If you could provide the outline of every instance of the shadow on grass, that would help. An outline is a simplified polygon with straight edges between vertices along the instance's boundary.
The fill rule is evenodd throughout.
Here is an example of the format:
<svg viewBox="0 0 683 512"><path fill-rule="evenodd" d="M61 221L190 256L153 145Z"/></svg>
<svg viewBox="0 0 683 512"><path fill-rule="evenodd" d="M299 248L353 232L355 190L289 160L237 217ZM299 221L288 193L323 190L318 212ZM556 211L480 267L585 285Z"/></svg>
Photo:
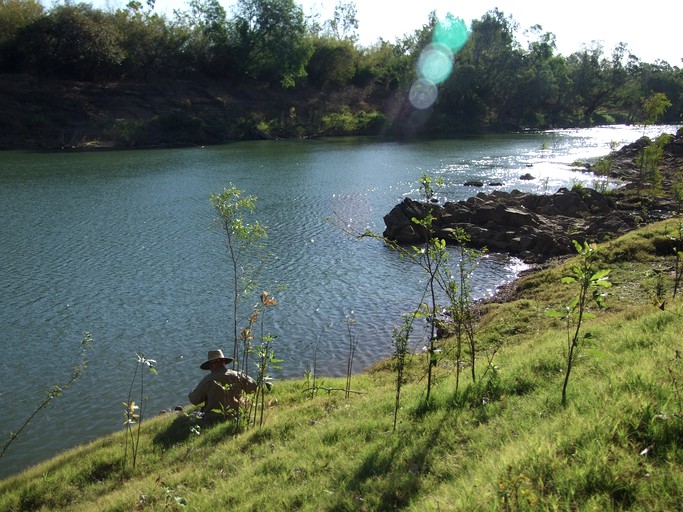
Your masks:
<svg viewBox="0 0 683 512"><path fill-rule="evenodd" d="M360 501L368 510L383 511L395 511L409 506L413 499L424 491L423 486L429 485L427 476L433 471L433 457L439 457L441 430L450 413L445 411L442 418L434 422L431 429L418 435L414 432L392 435L401 436L392 443L390 448L386 443L381 443L367 455L346 484L347 493L342 494L337 502L330 504L329 510L356 510ZM428 404L425 409L418 411L422 415L429 414L433 406Z"/></svg>
<svg viewBox="0 0 683 512"><path fill-rule="evenodd" d="M153 439L153 444L159 446L163 449L167 449L179 444L183 443L193 436L199 435L198 446L216 444L223 442L227 437L233 437L245 429L244 420L238 425L236 421L231 419L224 421L218 421L206 422L201 419L190 414L179 414L167 427L156 434Z"/></svg>
<svg viewBox="0 0 683 512"><path fill-rule="evenodd" d="M153 439L153 444L162 447L163 449L167 449L175 445L186 441L190 436L194 427L198 424L196 419L185 414L179 414L168 426L168 427L158 432Z"/></svg>

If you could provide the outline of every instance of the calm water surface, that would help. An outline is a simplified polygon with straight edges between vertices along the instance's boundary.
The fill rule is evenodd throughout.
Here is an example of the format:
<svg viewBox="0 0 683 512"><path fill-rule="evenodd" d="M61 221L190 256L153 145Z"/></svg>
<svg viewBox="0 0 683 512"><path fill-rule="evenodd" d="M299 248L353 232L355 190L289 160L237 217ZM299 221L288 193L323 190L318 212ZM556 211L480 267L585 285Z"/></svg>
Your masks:
<svg viewBox="0 0 683 512"><path fill-rule="evenodd" d="M18 429L53 385L66 383L79 360L80 342L86 330L95 338L89 367L78 382L38 416L0 461L0 478L59 451L120 428L138 352L157 361L158 376L146 375L147 414L187 403L187 393L203 374L198 368L210 347L230 348L229 277L226 252L219 232L210 227L215 214L207 198L232 183L257 198L257 218L267 227L272 258L261 282L280 302L268 317L267 331L277 335L275 352L284 362L277 378L299 377L312 366L314 345L318 345L317 370L321 375L340 376L346 371L347 318L354 319L353 332L359 339L354 368L358 370L391 353L391 332L403 313L415 306L423 277L410 264L375 241L350 239L329 218L336 218L358 230L384 231L383 216L406 196L418 197L417 180L425 171L446 181L439 199L460 200L494 188L473 189L462 184L469 179L503 182L501 189L551 193L576 181L592 186L596 178L569 169L574 160L590 160L643 135L642 128L614 127L437 141L389 142L364 139L247 142L207 148L91 153L0 153L0 384L2 445L11 431ZM475 296L489 295L523 268L521 261L493 253L482 260L475 276ZM648 128L648 135L675 131L675 127ZM528 171L536 178L532 182L518 179Z"/></svg>

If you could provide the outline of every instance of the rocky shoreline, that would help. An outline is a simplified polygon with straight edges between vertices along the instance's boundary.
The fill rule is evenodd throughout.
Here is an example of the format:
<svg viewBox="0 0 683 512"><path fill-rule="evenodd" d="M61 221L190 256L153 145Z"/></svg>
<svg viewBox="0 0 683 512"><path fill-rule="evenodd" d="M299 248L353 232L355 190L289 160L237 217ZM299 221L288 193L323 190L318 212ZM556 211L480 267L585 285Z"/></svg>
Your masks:
<svg viewBox="0 0 683 512"><path fill-rule="evenodd" d="M571 254L574 250L572 241L598 243L623 234L647 223L674 215L680 210L680 205L672 196L673 184L683 168L683 127L666 146L660 170L663 177L662 194L655 197L637 194L634 181L638 174L637 156L650 141L647 136L610 154L610 177L624 181L625 185L614 191L603 193L589 188L561 189L551 195L537 195L514 190L510 192L496 191L489 194L481 193L462 201L437 204L406 199L394 207L384 218L386 228L383 234L388 239L404 245L419 244L426 240L426 230L413 222L412 218L423 219L430 213L435 219L432 225L435 235L451 243L455 243L455 230L461 227L469 236L471 246L517 256L530 263L541 263L551 258Z"/></svg>

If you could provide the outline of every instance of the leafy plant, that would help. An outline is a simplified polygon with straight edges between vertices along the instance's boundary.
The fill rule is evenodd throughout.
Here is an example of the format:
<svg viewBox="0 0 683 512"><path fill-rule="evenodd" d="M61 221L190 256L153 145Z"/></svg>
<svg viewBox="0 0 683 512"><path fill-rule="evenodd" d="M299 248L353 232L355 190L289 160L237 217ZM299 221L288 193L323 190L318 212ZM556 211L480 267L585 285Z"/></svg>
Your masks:
<svg viewBox="0 0 683 512"><path fill-rule="evenodd" d="M366 230L359 238L368 237L381 239L385 245L396 251L403 257L407 257L423 270L427 275L420 303L413 313L405 316L403 326L394 329L393 340L397 362L397 388L394 412L398 412L405 354L408 340L413 330L414 319L426 317L428 328L425 351L427 355L427 383L426 400L429 401L433 382L433 368L437 366L441 350L438 346L439 327L442 323L440 316L442 308L438 303L445 295L450 301L449 312L458 326L460 335L460 348L463 339L467 339L471 360L473 381L476 380L475 366L476 350L474 339L474 324L472 316L471 288L469 282L479 252L464 247L469 239L463 230L457 230L450 235L452 240L461 244L461 255L459 281L453 280L448 265L450 255L447 249L447 240L436 235L434 228L435 217L427 206L419 217L412 217L411 221L421 233L424 240L423 245L406 248L393 241ZM418 180L421 192L426 202L432 200L436 193L434 187L443 185L443 178L434 179L426 173ZM458 370L455 379L459 378L459 370L461 359L461 349L459 348L456 355Z"/></svg>
<svg viewBox="0 0 683 512"><path fill-rule="evenodd" d="M662 183L662 175L659 168L664 156L664 149L671 139L671 136L667 134L662 134L644 148L637 156L636 161L639 171L638 181L641 188L645 186L645 184L649 184L652 194L656 194L660 190Z"/></svg>
<svg viewBox="0 0 683 512"><path fill-rule="evenodd" d="M599 307L604 307L605 296L603 289L610 287L612 283L608 282L609 269L597 269L595 248L584 242L583 246L573 239L574 246L579 255L579 263L571 267L573 275L562 278L562 283L569 284L578 283L579 289L578 295L562 311L546 310L545 314L549 317L564 320L566 324L567 340L567 362L562 390L562 404L566 406L566 391L576 352L579 342L580 331L584 320L596 316L587 310L589 305L592 301Z"/></svg>
<svg viewBox="0 0 683 512"><path fill-rule="evenodd" d="M644 126L654 124L662 117L667 108L672 107L672 105L665 93L659 92L655 92L642 100L643 122Z"/></svg>
<svg viewBox="0 0 683 512"><path fill-rule="evenodd" d="M348 351L347 360L345 396L348 400L350 394L354 357L358 342L358 336L352 333L352 326L356 321L352 317L347 317L346 319L348 338Z"/></svg>
<svg viewBox="0 0 683 512"><path fill-rule="evenodd" d="M435 194L435 187L439 187L443 186L444 182L442 177L440 177L435 179L425 172L422 177L418 181L420 185L420 191L424 197L425 201L433 201Z"/></svg>
<svg viewBox="0 0 683 512"><path fill-rule="evenodd" d="M592 171L599 176L609 176L614 162L613 161L614 159L612 155L602 157L598 158L590 167L591 171Z"/></svg>
<svg viewBox="0 0 683 512"><path fill-rule="evenodd" d="M427 319L429 327L429 332L427 343L428 364L427 369L427 386L426 399L429 401L433 378L433 369L438 363L437 338L438 311L437 290L443 281L442 276L448 257L448 253L446 249L446 241L435 236L433 228L434 217L430 214L421 219L413 218L412 222L423 228L427 234L427 241L422 247L413 247L413 260L428 274L425 290L428 302L421 306Z"/></svg>
<svg viewBox="0 0 683 512"><path fill-rule="evenodd" d="M233 350L233 369L239 362L239 322L240 306L243 295L253 289L255 278L263 262L257 256L261 254L263 247L262 242L267 235L266 229L257 221L249 223L244 220L246 216L253 213L256 203L255 196L244 195L244 191L231 184L220 194L210 194L210 202L217 212L218 217L215 222L223 231L225 235L225 243L229 256L232 281L232 312Z"/></svg>
<svg viewBox="0 0 683 512"><path fill-rule="evenodd" d="M394 346L394 356L396 368L396 379L393 420L393 431L396 432L398 413L400 409L401 393L402 387L404 380L404 373L408 351L408 344L413 327L414 322L417 315L417 309L412 313L403 316L404 323L399 327L394 327L392 335L392 343Z"/></svg>
<svg viewBox="0 0 683 512"><path fill-rule="evenodd" d="M81 362L73 368L70 380L61 385L56 385L46 392L45 398L27 418L17 431L10 432L9 438L0 451L0 459L10 446L29 425L39 412L46 407L54 399L62 396L62 393L73 385L81 376L88 366L87 352L91 347L93 340L92 336L89 332L85 332L81 344Z"/></svg>
<svg viewBox="0 0 683 512"><path fill-rule="evenodd" d="M132 467L136 468L137 457L139 449L141 424L143 420L143 411L146 398L144 394L144 378L145 372L139 369L148 368L151 373L156 375L157 371L155 367L156 361L152 359L148 359L141 353L136 353L136 360L127 401L123 403L124 409L124 424L127 430L127 435L125 436L124 455L122 463L122 479L125 475L128 452L129 440L132 460ZM132 400L133 392L139 371L140 378L140 399L139 404ZM137 424L136 433L132 427Z"/></svg>
<svg viewBox="0 0 683 512"><path fill-rule="evenodd" d="M318 334L316 341L312 343L313 355L310 368L307 369L304 374L306 382L305 392L310 392L310 398L314 397L319 387L318 383L317 366L317 357L324 329Z"/></svg>
<svg viewBox="0 0 683 512"><path fill-rule="evenodd" d="M476 374L475 365L476 361L475 330L475 325L473 313L473 306L471 278L477 264L477 260L483 252L467 247L470 237L459 227L453 235L459 244L459 257L457 278L446 280L445 289L450 302L449 307L449 312L455 328L456 346L456 393L458 389L460 372L462 367L462 352L463 342L466 342L470 355L470 361L472 382L476 382Z"/></svg>
<svg viewBox="0 0 683 512"><path fill-rule="evenodd" d="M277 336L265 333L264 320L266 312L268 308L277 305L277 300L269 295L268 291L263 291L260 297L260 345L258 349L258 358L256 365L258 370L257 379L257 387L255 392L254 411L252 423L255 426L257 417L259 418L259 426L263 425L265 405L265 394L266 390L270 390L272 386L272 380L268 373L270 368L280 369L278 365L282 360L275 358L274 351L272 344Z"/></svg>
<svg viewBox="0 0 683 512"><path fill-rule="evenodd" d="M241 408L234 410L232 408L228 407L222 403L220 403L218 408L210 409L212 413L220 414L223 421L230 419L234 419L237 426L240 426L241 418L244 412ZM222 383L215 380L214 379L213 383L220 387L227 393L229 393L233 386L229 383Z"/></svg>

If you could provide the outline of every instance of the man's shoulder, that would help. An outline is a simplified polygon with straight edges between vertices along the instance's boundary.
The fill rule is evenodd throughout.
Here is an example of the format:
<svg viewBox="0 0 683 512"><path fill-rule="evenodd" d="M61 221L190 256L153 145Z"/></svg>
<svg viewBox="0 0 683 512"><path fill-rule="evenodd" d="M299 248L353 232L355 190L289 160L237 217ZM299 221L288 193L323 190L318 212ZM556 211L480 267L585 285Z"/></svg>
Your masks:
<svg viewBox="0 0 683 512"><path fill-rule="evenodd" d="M245 377L244 373L238 371L226 368L225 370L220 370L211 374L216 377L236 379Z"/></svg>

